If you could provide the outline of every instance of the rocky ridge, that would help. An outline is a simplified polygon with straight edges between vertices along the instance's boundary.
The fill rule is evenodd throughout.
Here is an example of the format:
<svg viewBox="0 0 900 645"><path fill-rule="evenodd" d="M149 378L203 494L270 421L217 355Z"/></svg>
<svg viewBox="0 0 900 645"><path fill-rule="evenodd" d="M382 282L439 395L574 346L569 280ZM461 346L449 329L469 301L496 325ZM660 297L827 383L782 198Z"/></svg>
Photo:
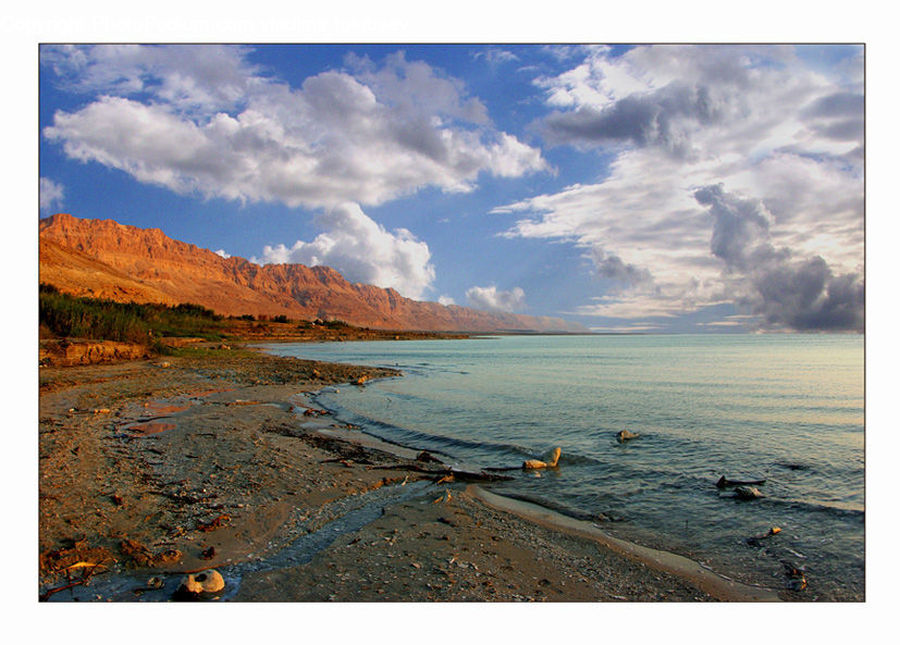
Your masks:
<svg viewBox="0 0 900 645"><path fill-rule="evenodd" d="M258 265L239 257L224 258L209 250L170 238L158 229L142 229L108 220L80 219L67 214L57 214L40 221L40 280L74 295L109 298L113 300L173 304L187 302L201 305L224 315L285 316L294 319L338 319L357 326L384 329L485 332L514 331L541 332L585 332L585 327L561 319L482 311L453 305L447 306L405 298L393 289L349 282L338 272L326 266L309 267L298 264Z"/></svg>

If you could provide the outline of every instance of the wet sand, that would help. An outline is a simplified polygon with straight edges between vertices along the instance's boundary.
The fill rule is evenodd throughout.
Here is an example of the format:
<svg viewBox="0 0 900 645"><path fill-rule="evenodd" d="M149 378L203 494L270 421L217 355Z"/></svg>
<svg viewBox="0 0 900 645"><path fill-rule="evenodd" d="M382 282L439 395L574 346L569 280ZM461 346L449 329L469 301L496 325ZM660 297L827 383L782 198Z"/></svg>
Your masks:
<svg viewBox="0 0 900 645"><path fill-rule="evenodd" d="M184 573L212 567L221 570L228 585L218 599L238 601L683 601L776 599L774 592L735 584L678 556L636 547L607 536L598 527L490 494L490 482L474 485L460 477L450 480L443 465L417 459L415 447L401 449L369 440L352 428L339 426L313 408L302 392L393 375L392 371L274 357L243 350L216 350L202 356L40 370L39 505L40 594L51 600L167 600ZM77 583L88 572L88 586Z"/></svg>

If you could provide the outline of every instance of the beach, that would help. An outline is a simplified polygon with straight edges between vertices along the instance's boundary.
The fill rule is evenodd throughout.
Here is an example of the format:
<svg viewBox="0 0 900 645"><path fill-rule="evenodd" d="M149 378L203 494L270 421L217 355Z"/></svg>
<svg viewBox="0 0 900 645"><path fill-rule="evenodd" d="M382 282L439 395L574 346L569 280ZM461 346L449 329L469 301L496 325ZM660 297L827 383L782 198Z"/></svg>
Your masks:
<svg viewBox="0 0 900 645"><path fill-rule="evenodd" d="M572 519L490 494L490 482L460 473L448 477L448 468L411 447L378 445L354 428L334 422L303 393L330 388L365 387L369 380L397 376L392 370L281 358L243 349L207 349L188 356L159 357L148 360L40 370L39 509L40 589L42 600L168 601L186 574L212 568L221 571L227 586L209 600L246 601L737 601L792 600L792 592L738 584L677 556L631 546L606 536L599 524Z"/></svg>

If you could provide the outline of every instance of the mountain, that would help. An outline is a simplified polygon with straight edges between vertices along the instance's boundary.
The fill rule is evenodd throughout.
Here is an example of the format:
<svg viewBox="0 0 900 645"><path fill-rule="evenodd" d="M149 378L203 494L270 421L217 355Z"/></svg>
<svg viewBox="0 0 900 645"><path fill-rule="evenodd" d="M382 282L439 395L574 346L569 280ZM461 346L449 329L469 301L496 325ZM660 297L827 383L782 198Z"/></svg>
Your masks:
<svg viewBox="0 0 900 645"><path fill-rule="evenodd" d="M224 258L211 251L169 238L160 229L142 229L108 220L83 219L59 213L39 222L40 281L74 295L107 298L121 302L196 303L224 315L285 316L294 319L342 320L354 325L379 329L488 332L509 331L552 332L586 332L583 326L562 319L485 311L407 299L394 290L350 282L330 267L294 264L258 265L239 257Z"/></svg>

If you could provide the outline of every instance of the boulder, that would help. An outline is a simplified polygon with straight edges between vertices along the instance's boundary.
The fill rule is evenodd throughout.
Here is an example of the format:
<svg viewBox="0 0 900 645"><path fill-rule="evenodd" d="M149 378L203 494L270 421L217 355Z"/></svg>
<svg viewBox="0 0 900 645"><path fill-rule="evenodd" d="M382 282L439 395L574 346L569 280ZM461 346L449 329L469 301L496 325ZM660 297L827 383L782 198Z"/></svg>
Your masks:
<svg viewBox="0 0 900 645"><path fill-rule="evenodd" d="M223 590L225 586L225 581L219 572L214 569L208 569L198 573L186 575L181 581L176 592L177 595L187 597L198 597L204 594L214 594Z"/></svg>
<svg viewBox="0 0 900 645"><path fill-rule="evenodd" d="M641 435L638 433L633 433L627 430L622 430L616 434L616 438L620 443L624 443L625 441L633 439L638 437Z"/></svg>

